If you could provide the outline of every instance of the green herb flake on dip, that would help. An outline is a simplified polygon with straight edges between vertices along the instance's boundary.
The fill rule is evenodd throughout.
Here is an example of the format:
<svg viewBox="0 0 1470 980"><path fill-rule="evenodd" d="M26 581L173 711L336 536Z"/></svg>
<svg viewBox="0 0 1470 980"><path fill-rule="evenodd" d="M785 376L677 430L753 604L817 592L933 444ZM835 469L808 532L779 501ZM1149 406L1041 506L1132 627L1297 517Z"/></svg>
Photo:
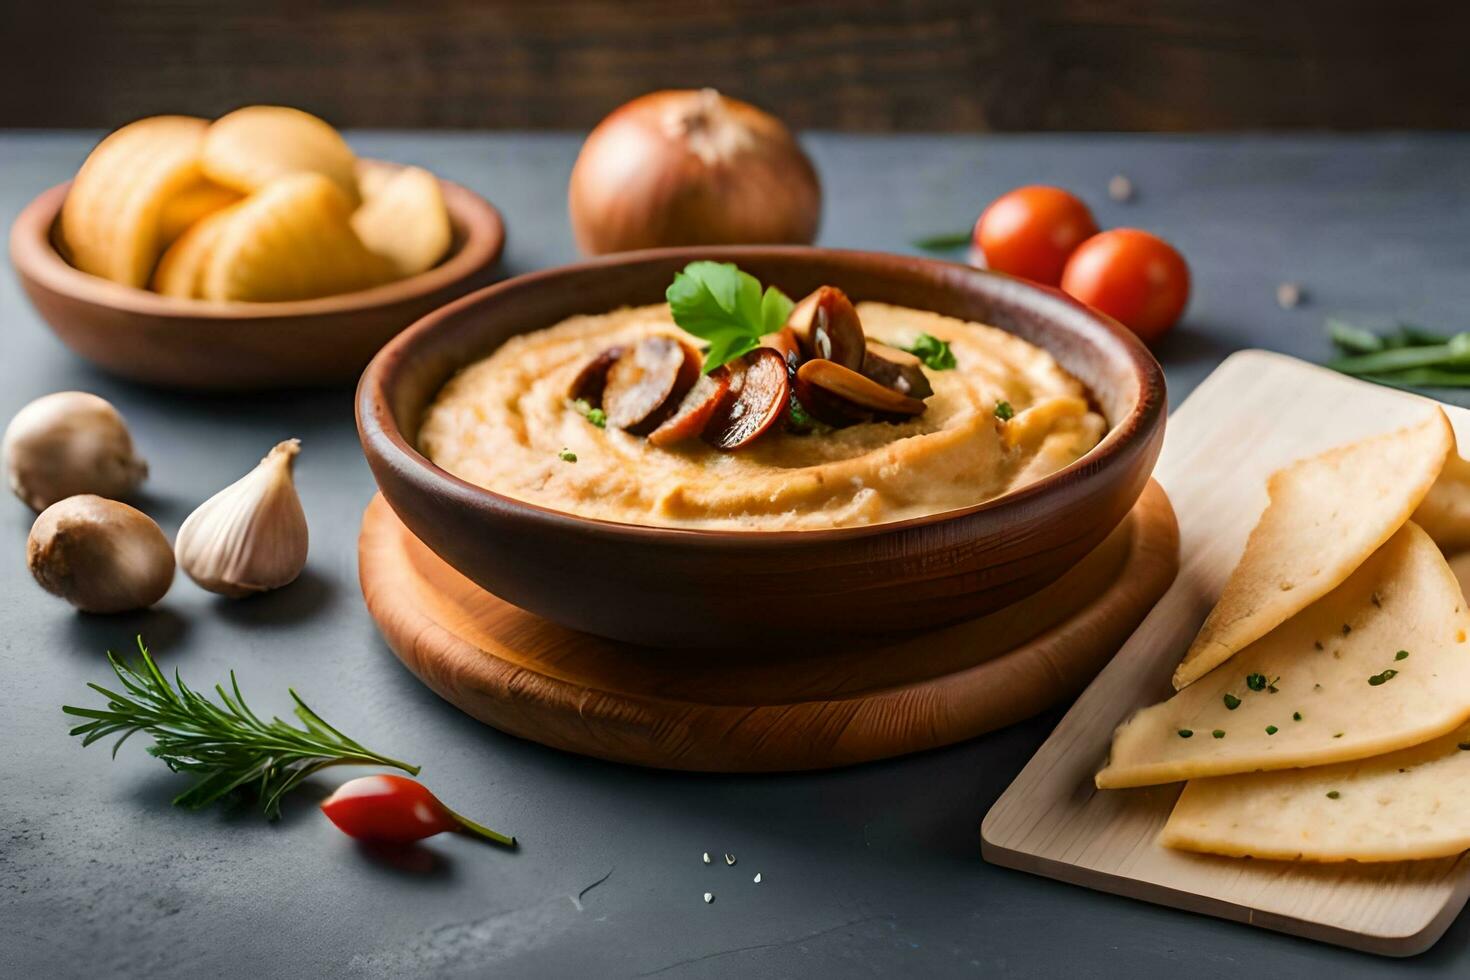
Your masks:
<svg viewBox="0 0 1470 980"><path fill-rule="evenodd" d="M707 337L697 337L679 326L666 304L596 311L509 338L488 356L461 369L439 391L423 415L417 446L437 465L466 482L533 505L586 518L647 526L721 530L794 531L870 526L965 509L1037 482L1085 456L1101 440L1108 422L1090 406L1088 390L1047 351L1007 331L922 310L874 302L854 302L865 335L913 348L925 334L947 346L956 368L921 367L933 390L921 415L896 422L879 418L809 435L794 417L734 452L722 451L696 437L664 447L614 424L612 412L599 428L591 398L584 414L568 400L574 380L588 363L613 347L631 349L645 338L670 337L695 348L708 343L703 362L720 361L751 343L756 332L774 324L785 304L735 277L742 301L728 307L709 288L722 289L722 273L704 269L704 279L686 284L677 295L687 323L703 311ZM1012 406L1013 418L997 425L995 410L1000 401ZM579 460L570 466L558 454L571 446Z"/></svg>

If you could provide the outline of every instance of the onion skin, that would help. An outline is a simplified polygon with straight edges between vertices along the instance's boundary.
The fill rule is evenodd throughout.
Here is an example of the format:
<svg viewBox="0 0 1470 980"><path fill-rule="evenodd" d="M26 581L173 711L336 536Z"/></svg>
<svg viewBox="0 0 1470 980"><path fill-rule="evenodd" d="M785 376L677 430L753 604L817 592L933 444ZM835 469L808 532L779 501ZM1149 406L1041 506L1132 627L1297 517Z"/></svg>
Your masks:
<svg viewBox="0 0 1470 980"><path fill-rule="evenodd" d="M816 236L821 207L821 189L814 167L784 124L771 115L747 103L707 90L662 90L635 99L609 114L589 135L574 166L569 189L569 210L578 247L588 255L654 247L729 244L810 244Z"/></svg>

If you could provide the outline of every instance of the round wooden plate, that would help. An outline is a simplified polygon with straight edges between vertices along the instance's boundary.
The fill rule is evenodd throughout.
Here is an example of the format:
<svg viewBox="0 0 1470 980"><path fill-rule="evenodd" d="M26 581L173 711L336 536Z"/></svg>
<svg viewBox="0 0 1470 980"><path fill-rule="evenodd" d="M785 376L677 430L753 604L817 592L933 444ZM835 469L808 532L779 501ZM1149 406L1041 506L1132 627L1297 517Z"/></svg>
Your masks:
<svg viewBox="0 0 1470 980"><path fill-rule="evenodd" d="M1028 599L982 618L926 632L806 651L651 649L610 641L557 626L486 593L439 558L404 528L380 494L366 508L359 546L360 578L367 605L393 652L430 688L467 713L501 730L551 746L610 760L671 769L738 772L803 770L851 764L950 744L1014 723L1080 691L1116 651L1170 585L1177 570L1178 533L1173 512L1161 487L1151 482L1132 512L1108 539L1064 577ZM570 568L563 570L569 590L597 588Z"/></svg>

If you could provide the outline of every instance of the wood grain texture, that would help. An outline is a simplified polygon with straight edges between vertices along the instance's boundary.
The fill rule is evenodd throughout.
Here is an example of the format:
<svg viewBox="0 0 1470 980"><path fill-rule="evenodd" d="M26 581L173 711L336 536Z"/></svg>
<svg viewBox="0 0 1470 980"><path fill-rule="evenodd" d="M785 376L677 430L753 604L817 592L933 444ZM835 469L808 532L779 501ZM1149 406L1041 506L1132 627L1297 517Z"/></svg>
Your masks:
<svg viewBox="0 0 1470 980"><path fill-rule="evenodd" d="M1470 93L1461 47L1470 29L1470 6L1436 0L1304 0L1294 3L1222 3L1215 0L923 0L861 5L835 0L688 2L681 0L442 0L436 3L330 3L323 0L56 0L0 4L0 37L25 38L0 59L0 126L109 126L163 111L214 116L251 101L301 105L342 126L587 129L621 102L656 88L713 86L771 109L797 127L854 130L1195 130L1285 127L1378 128L1458 128L1466 125Z"/></svg>
<svg viewBox="0 0 1470 980"><path fill-rule="evenodd" d="M1096 673L1169 585L1177 563L1177 533L1168 499L1151 483L1130 516L1084 561L1047 589L1007 609L966 623L883 642L836 644L803 652L646 649L557 627L486 593L437 557L402 525L380 495L365 512L359 547L360 576L367 605L391 648L431 689L473 716L505 731L562 749L617 761L665 768L710 771L786 771L845 765L949 744L1015 722L1075 693Z"/></svg>
<svg viewBox="0 0 1470 980"><path fill-rule="evenodd" d="M1470 895L1470 867L1463 858L1381 865L1312 865L1221 858L1167 850L1155 842L1181 788L1174 785L1119 791L1097 791L1092 778L1106 759L1113 729L1135 710L1171 695L1171 673L1222 588L1266 502L1265 477L1290 462L1354 439L1395 429L1421 417L1430 404L1423 398L1353 380L1284 356L1249 350L1229 357L1172 416L1156 475L1177 508L1181 538L1181 570L1172 587L1111 663L1078 700L1055 731L985 818L982 830L985 857L992 862L1113 892L1387 955L1412 955L1436 942ZM1462 447L1470 445L1470 411L1446 406Z"/></svg>

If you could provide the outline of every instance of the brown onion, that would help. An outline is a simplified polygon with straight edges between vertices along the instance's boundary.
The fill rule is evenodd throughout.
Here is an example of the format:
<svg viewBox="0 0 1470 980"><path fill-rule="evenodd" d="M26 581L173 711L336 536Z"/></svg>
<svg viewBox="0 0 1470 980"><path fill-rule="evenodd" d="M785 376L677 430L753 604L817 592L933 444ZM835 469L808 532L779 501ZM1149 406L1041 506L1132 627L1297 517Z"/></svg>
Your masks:
<svg viewBox="0 0 1470 980"><path fill-rule="evenodd" d="M815 238L821 207L820 185L814 167L786 127L775 117L747 103L707 90L661 90L633 100L611 113L589 135L574 166L569 189L570 216L578 245L587 254L597 254L658 246L777 243L809 244Z"/></svg>

